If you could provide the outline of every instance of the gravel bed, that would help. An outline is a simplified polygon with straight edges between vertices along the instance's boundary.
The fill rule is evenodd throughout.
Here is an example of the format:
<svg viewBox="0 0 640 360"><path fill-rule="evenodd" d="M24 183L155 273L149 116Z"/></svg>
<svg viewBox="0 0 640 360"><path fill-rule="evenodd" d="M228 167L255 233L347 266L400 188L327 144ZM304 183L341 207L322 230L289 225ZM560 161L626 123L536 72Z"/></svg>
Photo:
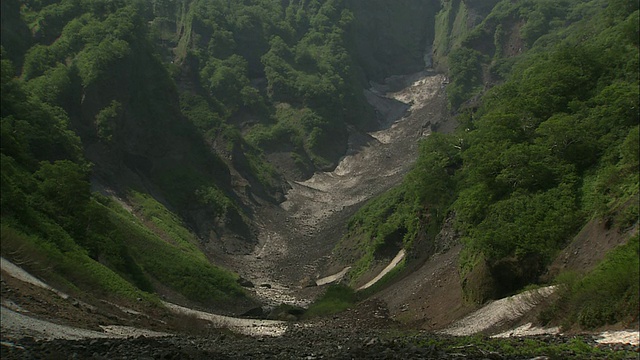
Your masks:
<svg viewBox="0 0 640 360"><path fill-rule="evenodd" d="M412 359L549 359L542 349L540 355L515 356L507 355L471 344L455 345L455 338L426 333L407 335L394 334L387 331L367 330L296 328L279 338L267 337L248 337L222 333L206 337L194 337L178 336L159 338L98 339L74 340L37 341L32 338L24 338L13 343L2 342L2 359L273 359ZM594 358L607 358L612 354L608 351L618 351L617 358L635 359L638 355L638 346L620 345L600 348L606 350ZM530 338L549 345L570 343L574 337L541 336ZM556 353L554 358L584 358L581 354L564 348L560 354ZM506 340L511 347L530 346L523 338ZM585 342L595 346L595 339L591 336L580 337Z"/></svg>

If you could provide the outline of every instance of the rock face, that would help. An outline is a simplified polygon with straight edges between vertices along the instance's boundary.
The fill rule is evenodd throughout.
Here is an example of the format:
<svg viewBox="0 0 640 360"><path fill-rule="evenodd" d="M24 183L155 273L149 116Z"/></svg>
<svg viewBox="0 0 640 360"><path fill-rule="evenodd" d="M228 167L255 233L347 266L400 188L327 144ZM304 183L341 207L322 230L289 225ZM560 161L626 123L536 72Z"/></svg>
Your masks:
<svg viewBox="0 0 640 360"><path fill-rule="evenodd" d="M490 269L487 263L484 260L479 262L479 264L474 267L472 271L468 273L462 281L462 287L467 301L478 304L481 304L488 300L496 297L496 285L495 281L491 275Z"/></svg>
<svg viewBox="0 0 640 360"><path fill-rule="evenodd" d="M247 279L241 277L237 279L237 282L240 286L248 288L254 288L255 286L252 282Z"/></svg>
<svg viewBox="0 0 640 360"><path fill-rule="evenodd" d="M380 81L391 75L408 74L422 70L425 66L424 56L427 45L433 42L435 31L435 14L440 8L440 0L400 0L391 2L384 0L372 0L368 1L350 0L348 5L354 13L355 19L351 35L351 45L358 62L362 67L368 80Z"/></svg>

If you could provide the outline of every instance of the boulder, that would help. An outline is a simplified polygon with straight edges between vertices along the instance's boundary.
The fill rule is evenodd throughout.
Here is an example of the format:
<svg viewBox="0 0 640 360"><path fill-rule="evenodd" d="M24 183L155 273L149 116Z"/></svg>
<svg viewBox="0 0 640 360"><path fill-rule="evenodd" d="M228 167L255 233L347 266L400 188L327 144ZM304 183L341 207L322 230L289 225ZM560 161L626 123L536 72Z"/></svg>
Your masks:
<svg viewBox="0 0 640 360"><path fill-rule="evenodd" d="M242 277L237 278L237 282L240 286L250 288L254 288L255 286L252 282Z"/></svg>
<svg viewBox="0 0 640 360"><path fill-rule="evenodd" d="M301 287L303 288L316 287L317 285L316 281L312 279L309 277L305 277L300 283Z"/></svg>

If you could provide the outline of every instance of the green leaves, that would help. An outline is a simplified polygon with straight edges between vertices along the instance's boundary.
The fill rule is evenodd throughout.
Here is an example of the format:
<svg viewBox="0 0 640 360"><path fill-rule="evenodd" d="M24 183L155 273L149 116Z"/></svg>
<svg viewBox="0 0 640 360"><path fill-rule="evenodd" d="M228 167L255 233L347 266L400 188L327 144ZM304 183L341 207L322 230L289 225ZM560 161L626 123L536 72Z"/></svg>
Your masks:
<svg viewBox="0 0 640 360"><path fill-rule="evenodd" d="M520 84L521 94L527 101L526 105L534 116L544 119L556 112L566 112L570 103L574 101L582 101L593 95L597 80L603 72L604 65L600 63L601 59L596 49L585 46L560 46L552 52L547 59L539 59L537 63L523 72Z"/></svg>
<svg viewBox="0 0 640 360"><path fill-rule="evenodd" d="M270 99L277 101L289 101L295 95L295 82L296 74L293 66L288 63L292 57L291 51L285 42L280 37L276 36L271 40L271 48L262 58L265 74L268 82L267 89Z"/></svg>
<svg viewBox="0 0 640 360"><path fill-rule="evenodd" d="M484 219L472 232L472 237L490 260L494 261L513 254L523 256L533 254L542 255L548 262L570 234L575 231L581 217L578 209L574 189L569 185L562 185L544 192L529 194L519 192L514 194L507 199L496 202L490 206Z"/></svg>
<svg viewBox="0 0 640 360"><path fill-rule="evenodd" d="M224 108L224 116L229 117L245 105L258 103L259 94L250 90L251 88L247 74L247 64L246 60L238 55L233 55L224 60L212 59L207 64L200 72L200 76L209 92L210 96L220 102Z"/></svg>
<svg viewBox="0 0 640 360"><path fill-rule="evenodd" d="M34 78L43 74L49 68L55 65L56 61L56 56L49 47L38 44L29 49L25 57L23 72L23 77L27 80Z"/></svg>
<svg viewBox="0 0 640 360"><path fill-rule="evenodd" d="M208 187L203 187L197 190L196 191L196 196L200 202L209 206L214 212L218 216L222 216L226 215L227 209L233 206L233 204L229 198L218 188L215 186L210 186Z"/></svg>
<svg viewBox="0 0 640 360"><path fill-rule="evenodd" d="M482 60L482 53L465 47L461 47L451 52L449 56L449 62L450 66L449 73L452 79L451 83L447 88L447 93L451 103L454 108L458 107L471 96L475 88L482 84L482 70L481 66Z"/></svg>
<svg viewBox="0 0 640 360"><path fill-rule="evenodd" d="M506 259L529 259L537 263L536 269L542 269L587 218L594 214L602 217L637 196L637 150L638 96L637 67L630 77L629 64L637 62L637 45L626 47L630 38L624 36L623 21L608 25L598 33L593 27L603 26L603 13L591 12L592 18L565 30L567 39L564 43L553 43L554 36L538 43L513 66L506 82L488 91L463 137L462 166L457 175L457 198L452 207L457 217L457 226L466 233L466 244L470 250L484 255L489 266L496 266ZM543 33L552 30L547 22L553 14L565 12L546 2L539 2L535 11L526 15L528 23L521 34L531 42ZM628 215L623 222L628 226Z"/></svg>
<svg viewBox="0 0 640 360"><path fill-rule="evenodd" d="M625 166L633 167L636 171L640 165L640 134L639 127L635 126L634 128L631 128L627 136L623 142L620 146L620 150L621 162Z"/></svg>
<svg viewBox="0 0 640 360"><path fill-rule="evenodd" d="M343 311L355 304L357 298L354 290L344 285L330 285L324 293L312 304L310 306L306 313L304 314L305 318L310 318L318 316L324 316Z"/></svg>
<svg viewBox="0 0 640 360"><path fill-rule="evenodd" d="M46 70L43 75L32 79L26 84L31 93L43 101L51 105L64 104L71 96L72 82L69 70L66 66L59 64L57 66Z"/></svg>
<svg viewBox="0 0 640 360"><path fill-rule="evenodd" d="M129 43L123 40L117 39L107 39L102 41L97 45L91 45L86 47L77 57L77 64L82 82L83 86L87 87L95 83L100 80L104 79L109 75L109 71L118 71L113 66L120 60L124 59L130 52Z"/></svg>
<svg viewBox="0 0 640 360"><path fill-rule="evenodd" d="M118 125L118 121L121 116L122 108L122 104L114 99L109 106L101 110L96 116L95 121L95 125L97 134L101 141L107 144L111 142L115 131Z"/></svg>
<svg viewBox="0 0 640 360"><path fill-rule="evenodd" d="M532 46L537 39L548 32L551 29L554 19L561 19L565 16L566 8L570 6L568 1L558 2L560 1L554 1L545 0L541 1L529 2L532 4L531 8L524 7L521 11L521 16L526 17L526 22L520 31L522 37L526 42L528 46Z"/></svg>
<svg viewBox="0 0 640 360"><path fill-rule="evenodd" d="M602 262L592 271L581 278L567 283L567 289L556 303L555 314L569 324L577 323L584 329L592 329L622 321L633 321L638 315L639 267L639 256L638 235L635 235L629 242L610 251Z"/></svg>
<svg viewBox="0 0 640 360"><path fill-rule="evenodd" d="M452 200L455 187L455 182L453 177L454 169L460 165L459 148L455 142L455 138L438 133L433 133L420 144L420 155L414 167L404 180L404 184L407 188L408 194L407 199L414 198L422 206L434 207L442 210L446 208Z"/></svg>
<svg viewBox="0 0 640 360"><path fill-rule="evenodd" d="M88 181L88 171L76 163L66 160L61 160L53 163L41 163L40 169L33 175L38 181L38 191L33 195L34 206L58 222L62 227L73 235L82 236L84 231L85 220L83 215L90 198L90 185Z"/></svg>

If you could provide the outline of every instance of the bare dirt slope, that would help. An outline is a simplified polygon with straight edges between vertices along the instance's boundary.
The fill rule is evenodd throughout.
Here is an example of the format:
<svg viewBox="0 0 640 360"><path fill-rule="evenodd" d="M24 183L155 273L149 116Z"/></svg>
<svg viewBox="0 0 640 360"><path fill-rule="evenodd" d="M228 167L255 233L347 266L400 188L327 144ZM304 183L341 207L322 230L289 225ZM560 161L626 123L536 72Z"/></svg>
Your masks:
<svg viewBox="0 0 640 360"><path fill-rule="evenodd" d="M440 329L448 325L454 320L463 316L475 309L473 305L466 303L462 296L462 290L459 278L457 259L462 246L458 245L445 252L435 254L426 261L417 270L412 272L404 278L379 292L375 297L387 304L391 317L411 327L433 330Z"/></svg>
<svg viewBox="0 0 640 360"><path fill-rule="evenodd" d="M105 301L97 301L70 296L40 285L32 282L26 282L23 277L16 279L14 271L8 272L3 270L1 274L2 312L2 337L17 338L29 336L39 339L56 338L66 338L70 339L107 337L105 330L102 326L106 325L142 329L137 335L148 335L154 332L175 331L179 328L172 326L185 319L172 318L168 312L161 308L132 303L125 306L115 304Z"/></svg>
<svg viewBox="0 0 640 360"><path fill-rule="evenodd" d="M562 271L572 271L577 273L584 274L593 269L598 263L602 261L607 253L612 249L624 243L638 231L637 225L633 228L621 232L617 227L613 227L602 219L597 218L589 221L573 239L565 249L557 256L555 261L550 266L548 272L545 276L545 280L551 280Z"/></svg>

